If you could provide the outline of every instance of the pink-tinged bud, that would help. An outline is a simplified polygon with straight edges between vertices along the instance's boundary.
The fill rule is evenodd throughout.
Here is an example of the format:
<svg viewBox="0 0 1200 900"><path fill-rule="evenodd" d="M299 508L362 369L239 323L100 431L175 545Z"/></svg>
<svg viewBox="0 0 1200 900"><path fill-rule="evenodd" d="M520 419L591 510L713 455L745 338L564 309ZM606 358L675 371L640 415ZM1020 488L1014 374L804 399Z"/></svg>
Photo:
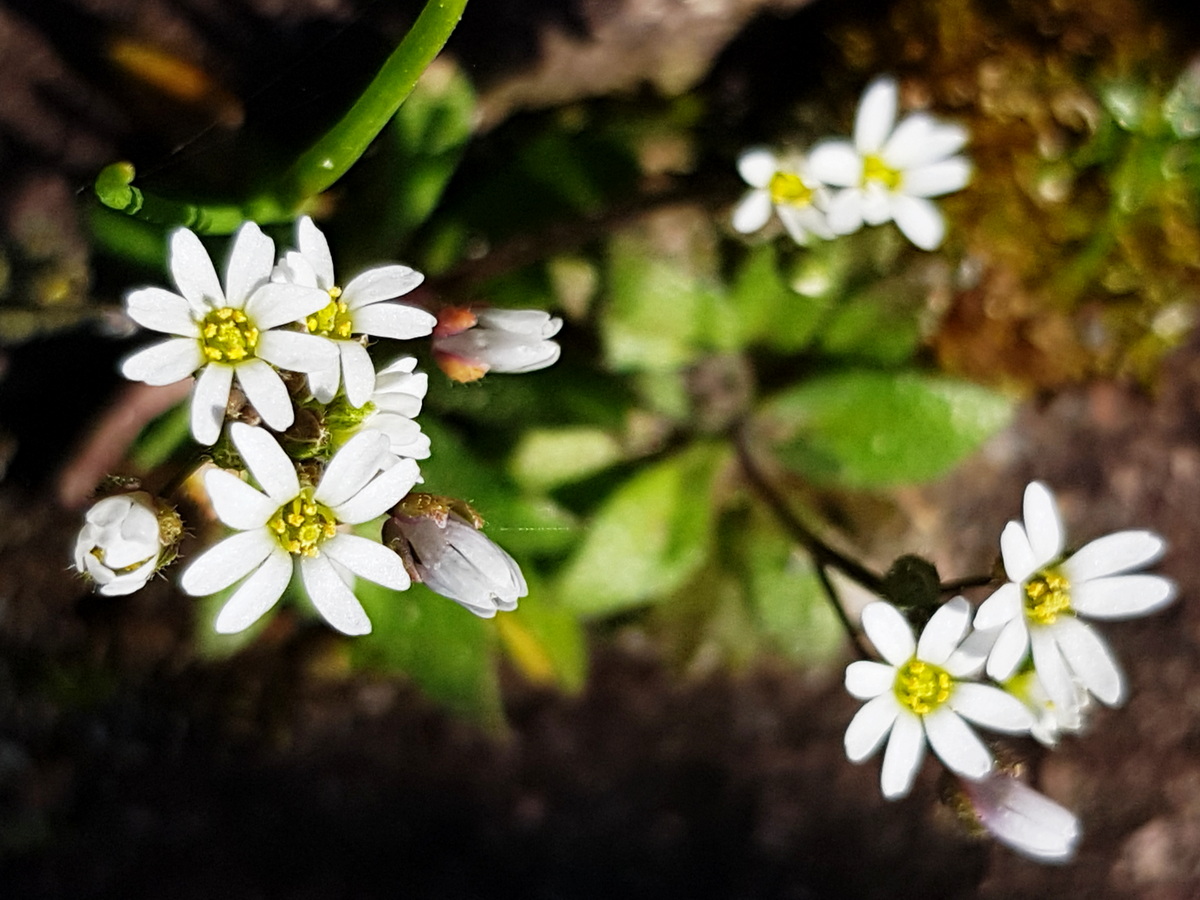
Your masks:
<svg viewBox="0 0 1200 900"><path fill-rule="evenodd" d="M467 307L444 307L437 314L437 322L432 333L435 338L447 337L464 331L475 326L478 318L473 310Z"/></svg>
<svg viewBox="0 0 1200 900"><path fill-rule="evenodd" d="M411 576L432 590L458 603L480 617L491 618L499 611L510 611L516 608L518 599L527 593L527 584L515 560L478 529L482 523L469 507L430 495L410 494L395 510L383 527L382 541L401 556Z"/></svg>
<svg viewBox="0 0 1200 900"><path fill-rule="evenodd" d="M1011 775L999 772L978 781L961 780L959 786L967 801L967 813L972 815L977 824L994 838L1020 854L1043 863L1066 863L1073 858L1081 833L1079 822L1074 814Z"/></svg>
<svg viewBox="0 0 1200 900"><path fill-rule="evenodd" d="M444 330L440 319L434 334L433 349L435 360L449 378L462 382L474 381L488 372L516 374L533 371L552 365L560 356L560 346L550 339L561 329L562 320L543 311L486 309L475 312L475 325L452 332L449 322Z"/></svg>
<svg viewBox="0 0 1200 900"><path fill-rule="evenodd" d="M75 569L95 583L97 592L110 596L128 595L141 588L161 565L168 561L182 532L181 522L173 509L159 508L149 494L139 491L111 496L97 502L86 512L84 525L77 537L74 554Z"/></svg>

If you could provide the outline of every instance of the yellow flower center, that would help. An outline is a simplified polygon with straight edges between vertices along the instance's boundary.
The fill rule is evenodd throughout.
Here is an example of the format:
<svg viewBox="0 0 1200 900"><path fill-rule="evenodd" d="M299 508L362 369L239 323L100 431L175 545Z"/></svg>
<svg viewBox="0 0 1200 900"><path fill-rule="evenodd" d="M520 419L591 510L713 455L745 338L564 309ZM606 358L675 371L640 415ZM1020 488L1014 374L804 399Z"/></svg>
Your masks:
<svg viewBox="0 0 1200 900"><path fill-rule="evenodd" d="M902 180L902 173L886 164L879 155L871 154L864 157L862 181L864 186L872 181L881 183L890 190L898 189Z"/></svg>
<svg viewBox="0 0 1200 900"><path fill-rule="evenodd" d="M1038 625L1049 625L1054 623L1060 615L1071 613L1070 592L1069 580L1058 569L1051 567L1038 572L1024 584L1024 604L1027 618Z"/></svg>
<svg viewBox="0 0 1200 900"><path fill-rule="evenodd" d="M777 205L784 204L799 206L807 206L812 202L813 192L810 188L806 186L798 175L788 172L778 171L771 177L768 187L772 202Z"/></svg>
<svg viewBox="0 0 1200 900"><path fill-rule="evenodd" d="M341 300L341 288L336 286L328 290L331 300L327 306L306 318L305 323L308 332L323 337L347 339L352 335L353 325L347 303Z"/></svg>
<svg viewBox="0 0 1200 900"><path fill-rule="evenodd" d="M953 688L953 678L941 667L916 659L912 659L897 671L893 689L899 703L918 715L926 715L941 706L951 695Z"/></svg>
<svg viewBox="0 0 1200 900"><path fill-rule="evenodd" d="M337 520L333 512L312 499L310 488L305 488L295 499L279 508L267 524L282 547L292 555L314 557L318 555L318 546L336 533Z"/></svg>
<svg viewBox="0 0 1200 900"><path fill-rule="evenodd" d="M202 351L206 359L212 362L232 363L240 361L252 355L258 343L260 335L259 331L242 310L229 307L224 307L208 312L201 325L201 339Z"/></svg>

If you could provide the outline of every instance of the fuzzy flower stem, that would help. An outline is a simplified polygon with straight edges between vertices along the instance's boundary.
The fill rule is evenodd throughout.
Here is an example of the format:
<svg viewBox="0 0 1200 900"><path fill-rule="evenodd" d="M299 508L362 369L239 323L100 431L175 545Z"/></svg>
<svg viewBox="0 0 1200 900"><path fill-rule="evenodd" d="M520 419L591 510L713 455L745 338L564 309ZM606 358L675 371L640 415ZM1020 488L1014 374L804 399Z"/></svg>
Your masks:
<svg viewBox="0 0 1200 900"><path fill-rule="evenodd" d="M873 593L883 597L883 580L881 576L827 544L797 518L754 460L747 444L744 427L734 432L734 442L739 462L748 482L795 541L805 548L815 562L818 575L836 615L860 654L869 659L861 640L861 636L851 623L826 572L826 568L833 568Z"/></svg>
<svg viewBox="0 0 1200 900"><path fill-rule="evenodd" d="M286 203L296 204L329 188L354 164L389 121L414 88L421 75L443 47L462 16L467 0L429 0L409 32L389 57L370 84L342 119L295 162L284 176L276 194Z"/></svg>
<svg viewBox="0 0 1200 900"><path fill-rule="evenodd" d="M873 659L874 655L868 647L862 634L854 626L839 599L836 589L831 580L825 565L817 564L816 573L826 596L835 614L851 642L858 658L866 660Z"/></svg>
<svg viewBox="0 0 1200 900"><path fill-rule="evenodd" d="M1003 581L992 575L975 575L947 581L941 583L939 589L942 594L957 594L967 589L992 585Z"/></svg>

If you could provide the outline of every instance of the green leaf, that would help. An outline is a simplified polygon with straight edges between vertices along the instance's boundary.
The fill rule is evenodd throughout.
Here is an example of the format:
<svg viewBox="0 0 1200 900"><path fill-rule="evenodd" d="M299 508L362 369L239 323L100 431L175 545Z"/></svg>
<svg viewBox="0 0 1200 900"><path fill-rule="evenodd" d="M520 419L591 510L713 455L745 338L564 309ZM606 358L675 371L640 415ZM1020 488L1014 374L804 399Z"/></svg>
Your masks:
<svg viewBox="0 0 1200 900"><path fill-rule="evenodd" d="M457 713L489 725L501 725L503 718L494 659L494 621L481 619L450 600L435 594L418 583L402 593L359 579L356 594L372 622L373 632L356 639L350 646L352 661L357 665L405 673L421 687L427 695Z"/></svg>
<svg viewBox="0 0 1200 900"><path fill-rule="evenodd" d="M754 248L737 270L731 286L731 298L738 315L741 344L762 344L785 353L798 352L809 345L832 303L832 293L824 288L828 286L828 260L811 253L806 255L803 264L806 268L796 278L810 293L800 294L786 283L779 270L774 244L765 244Z"/></svg>
<svg viewBox="0 0 1200 900"><path fill-rule="evenodd" d="M713 478L727 457L727 449L719 445L706 444L694 446L639 472L610 495L595 516L580 547L565 566L555 593L568 608L585 615L604 615L658 600L685 581L707 558L713 527Z"/></svg>
<svg viewBox="0 0 1200 900"><path fill-rule="evenodd" d="M509 469L517 481L528 488L545 490L584 478L617 462L624 456L618 440L610 433L601 429L584 427L531 430L521 439L511 458Z"/></svg>
<svg viewBox="0 0 1200 900"><path fill-rule="evenodd" d="M940 476L1008 422L1012 409L1007 399L983 387L954 379L907 372L893 374L868 371L847 371L814 378L771 399L762 410L769 432L779 437L779 456L784 463L814 481L858 487L878 487L921 482Z"/></svg>

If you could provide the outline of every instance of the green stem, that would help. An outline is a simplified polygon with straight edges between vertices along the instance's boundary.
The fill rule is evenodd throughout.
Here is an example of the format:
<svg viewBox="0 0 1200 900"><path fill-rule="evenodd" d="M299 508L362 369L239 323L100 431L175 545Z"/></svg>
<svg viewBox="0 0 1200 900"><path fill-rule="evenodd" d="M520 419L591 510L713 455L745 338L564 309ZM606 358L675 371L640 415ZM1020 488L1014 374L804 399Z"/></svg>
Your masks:
<svg viewBox="0 0 1200 900"><path fill-rule="evenodd" d="M199 233L223 234L232 233L247 217L246 209L233 204L204 205L188 203L158 196L145 192L132 184L136 173L133 165L127 161L106 166L98 175L94 187L97 196L106 207L155 224L169 226L185 226Z"/></svg>
<svg viewBox="0 0 1200 900"><path fill-rule="evenodd" d="M342 119L295 162L281 180L274 193L283 205L295 205L329 188L355 163L386 125L414 88L422 73L442 49L462 16L467 0L429 0L410 31L390 56L368 87Z"/></svg>

